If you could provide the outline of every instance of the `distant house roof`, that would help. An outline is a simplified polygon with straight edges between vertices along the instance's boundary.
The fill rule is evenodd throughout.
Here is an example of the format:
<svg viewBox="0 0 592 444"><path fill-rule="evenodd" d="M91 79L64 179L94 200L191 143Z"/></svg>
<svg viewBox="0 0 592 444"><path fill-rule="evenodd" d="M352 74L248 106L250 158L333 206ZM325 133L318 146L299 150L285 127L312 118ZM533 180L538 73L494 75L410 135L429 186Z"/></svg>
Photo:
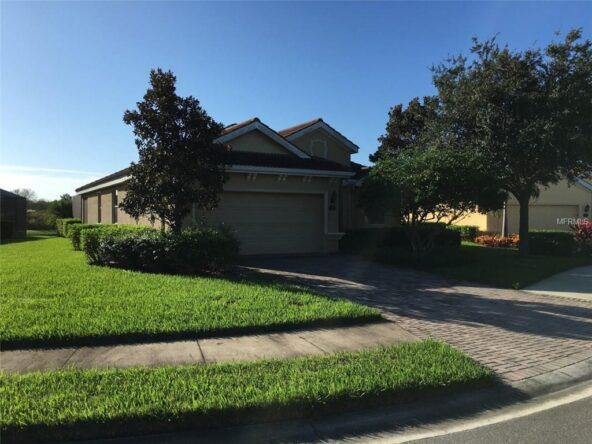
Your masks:
<svg viewBox="0 0 592 444"><path fill-rule="evenodd" d="M13 193L3 189L0 189L0 196L4 198L14 198L25 199L26 201L26 198L17 194Z"/></svg>

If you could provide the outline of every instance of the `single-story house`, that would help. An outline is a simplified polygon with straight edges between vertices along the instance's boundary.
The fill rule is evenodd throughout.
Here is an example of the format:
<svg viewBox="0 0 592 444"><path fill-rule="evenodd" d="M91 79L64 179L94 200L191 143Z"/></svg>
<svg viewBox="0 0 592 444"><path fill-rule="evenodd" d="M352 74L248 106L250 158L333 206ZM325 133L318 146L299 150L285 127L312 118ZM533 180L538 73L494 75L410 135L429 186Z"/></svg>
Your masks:
<svg viewBox="0 0 592 444"><path fill-rule="evenodd" d="M384 220L368 220L357 204L356 198L358 182L357 178L364 173L362 166L351 161L350 156L358 151L358 146L321 119L316 119L276 132L256 117L243 122L226 127L217 142L229 147L226 168L229 176L217 208L206 214L200 214L194 209L185 224L190 225L203 217L211 224L225 224L232 227L241 244L241 254L267 254L331 253L338 251L338 243L346 230L384 224ZM143 217L136 221L118 207L118 202L125 198L129 170L127 168L80 187L74 200L74 216L79 217L86 223L125 224L150 224L150 217Z"/></svg>
<svg viewBox="0 0 592 444"><path fill-rule="evenodd" d="M26 198L0 188L0 240L16 238L22 238L26 236L27 215L27 202Z"/></svg>
<svg viewBox="0 0 592 444"><path fill-rule="evenodd" d="M556 184L548 187L541 187L539 196L531 200L529 207L529 229L558 230L569 230L570 225L575 224L578 219L592 219L592 177L577 179L574 183L570 183L566 180L562 180ZM484 214L480 213L472 213L455 224L462 225L473 225L478 226L480 230L485 232L502 233L503 210ZM517 234L519 230L519 206L516 198L512 197L508 200L506 207L507 229L507 234Z"/></svg>

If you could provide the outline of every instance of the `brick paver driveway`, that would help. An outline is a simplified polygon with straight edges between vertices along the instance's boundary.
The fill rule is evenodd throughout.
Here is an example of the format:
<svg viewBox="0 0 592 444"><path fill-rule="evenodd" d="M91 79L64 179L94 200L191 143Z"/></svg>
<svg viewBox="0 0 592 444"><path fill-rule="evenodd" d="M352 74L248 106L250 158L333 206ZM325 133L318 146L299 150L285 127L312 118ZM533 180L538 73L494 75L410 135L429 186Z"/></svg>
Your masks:
<svg viewBox="0 0 592 444"><path fill-rule="evenodd" d="M322 257L257 259L246 264L259 272L272 273L284 279L308 285L326 294L342 297L382 309L386 316L419 338L434 337L461 349L483 364L492 368L503 378L510 381L516 381L545 373L592 357L592 302L531 294L522 291L499 289L451 281L425 273L376 264L357 257L347 256L326 256Z"/></svg>

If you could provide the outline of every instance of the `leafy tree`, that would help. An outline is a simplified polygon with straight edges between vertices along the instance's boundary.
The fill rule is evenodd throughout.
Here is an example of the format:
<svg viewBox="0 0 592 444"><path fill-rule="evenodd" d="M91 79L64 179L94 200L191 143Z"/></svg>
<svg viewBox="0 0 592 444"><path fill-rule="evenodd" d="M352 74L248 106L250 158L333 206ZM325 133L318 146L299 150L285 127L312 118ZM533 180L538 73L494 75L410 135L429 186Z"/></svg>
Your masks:
<svg viewBox="0 0 592 444"><path fill-rule="evenodd" d="M486 170L487 166L483 158L476 153L468 150L459 150L453 147L430 146L423 148L407 149L377 162L371 171L363 187L361 200L368 209L383 205L383 208L399 210L401 225L406 228L411 243L413 256L416 261L421 262L432 249L437 230L433 228L426 229L426 223L432 222L437 223L450 224L462 218L469 212L478 210L485 211L500 208L505 196L492 181Z"/></svg>
<svg viewBox="0 0 592 444"><path fill-rule="evenodd" d="M48 206L48 212L53 215L57 218L68 218L72 217L72 197L68 194L64 194L60 196L60 199L50 202Z"/></svg>
<svg viewBox="0 0 592 444"><path fill-rule="evenodd" d="M25 188L18 188L11 191L13 192L13 193L26 198L28 202L33 202L37 200L37 195L35 191L31 189Z"/></svg>
<svg viewBox="0 0 592 444"><path fill-rule="evenodd" d="M515 196L520 206L520 253L529 253L529 201L538 195L540 187L556 183L563 177L571 180L592 170L592 42L582 39L582 30L571 30L562 42L549 44L545 49L530 49L521 53L498 45L494 39L482 43L476 40L471 50L472 61L462 56L452 58L434 69L434 79L442 108L442 118L449 132L455 135L458 145L485 155L501 181L503 189Z"/></svg>
<svg viewBox="0 0 592 444"><path fill-rule="evenodd" d="M402 103L390 108L386 129L386 133L378 139L380 144L376 153L370 155L370 160L373 162L396 155L402 150L415 147L421 144L419 138L426 134L427 127L433 125L438 112L438 99L434 96L425 96L422 103L418 97L411 100L405 109Z"/></svg>
<svg viewBox="0 0 592 444"><path fill-rule="evenodd" d="M162 230L168 224L173 231L179 231L184 217L190 212L193 203L203 210L210 210L216 206L226 178L224 167L224 148L213 141L221 134L223 126L212 119L200 105L199 101L191 96L184 98L176 94L176 78L172 72L159 69L150 72L150 86L136 110L126 111L123 118L124 122L134 127L135 142L139 152L139 162L131 164L127 195L120 206L135 219L146 214L161 221Z"/></svg>
<svg viewBox="0 0 592 444"><path fill-rule="evenodd" d="M401 103L391 108L385 134L379 138L380 146L372 157L376 162L362 188L360 200L368 213L387 210L400 214L400 222L408 234L412 246L414 259L420 262L432 248L437 229L426 229L426 223L450 224L461 219L470 212L477 211L484 212L501 208L506 197L495 175L491 173L488 159L485 154L464 148L458 144L459 137L448 127L442 117L442 110L437 97L424 97L423 102L418 98L411 100L406 108Z"/></svg>

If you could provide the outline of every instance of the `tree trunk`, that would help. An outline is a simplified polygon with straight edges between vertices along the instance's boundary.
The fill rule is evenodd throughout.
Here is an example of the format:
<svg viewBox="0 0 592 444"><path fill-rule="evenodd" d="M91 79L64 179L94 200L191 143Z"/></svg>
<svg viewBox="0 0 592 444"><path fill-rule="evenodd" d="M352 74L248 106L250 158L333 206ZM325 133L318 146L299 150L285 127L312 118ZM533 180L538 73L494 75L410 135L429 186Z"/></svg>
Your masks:
<svg viewBox="0 0 592 444"><path fill-rule="evenodd" d="M520 215L519 222L519 254L522 256L526 256L530 253L529 236L529 209L530 195L524 195L519 198L519 211Z"/></svg>

